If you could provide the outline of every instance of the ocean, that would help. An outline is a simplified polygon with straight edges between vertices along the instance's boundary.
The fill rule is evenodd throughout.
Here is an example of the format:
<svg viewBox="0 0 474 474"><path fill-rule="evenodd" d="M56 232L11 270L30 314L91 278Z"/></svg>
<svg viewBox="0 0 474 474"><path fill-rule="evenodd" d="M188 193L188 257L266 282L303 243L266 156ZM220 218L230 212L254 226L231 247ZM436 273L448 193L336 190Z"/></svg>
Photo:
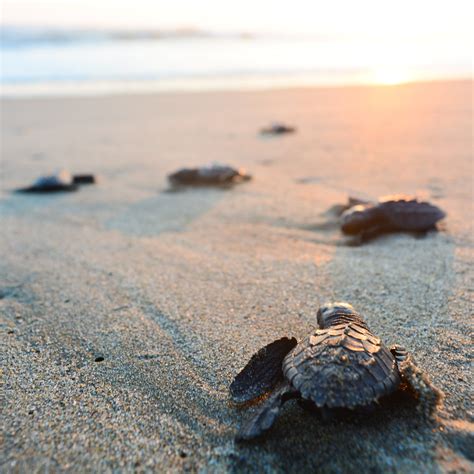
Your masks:
<svg viewBox="0 0 474 474"><path fill-rule="evenodd" d="M8 27L1 28L1 65L0 72L1 94L5 96L62 95L147 91L152 90L192 90L266 88L297 85L386 84L424 80L472 77L472 64L468 48L461 48L454 39L440 38L405 39L394 44L388 44L369 37L358 38L309 35L232 34L214 33L190 29L163 31L149 30L131 31L109 30L66 30L42 28Z"/></svg>

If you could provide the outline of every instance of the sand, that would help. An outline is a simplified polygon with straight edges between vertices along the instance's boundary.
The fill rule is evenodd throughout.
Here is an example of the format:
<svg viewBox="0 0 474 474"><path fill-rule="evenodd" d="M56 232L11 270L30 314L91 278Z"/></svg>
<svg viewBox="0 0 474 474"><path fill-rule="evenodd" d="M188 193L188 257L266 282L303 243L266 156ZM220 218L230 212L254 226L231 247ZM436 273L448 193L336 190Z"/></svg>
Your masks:
<svg viewBox="0 0 474 474"><path fill-rule="evenodd" d="M473 293L472 82L463 81L386 87L310 88L252 92L189 93L75 98L3 100L0 291L1 363L3 389L1 470L5 472L107 472L159 470L169 472L474 472L471 356ZM259 442L236 446L233 439L244 413L229 402L228 387L234 375L260 347L283 335L303 336L315 326L318 306L329 299L350 301L387 344L403 343L446 395L445 406L434 423L423 422L410 399L402 398L372 415L325 423L289 401L272 430ZM352 195L368 198L400 192L416 194L442 207L449 214L441 232L419 239L404 235L387 236L363 247L348 247L326 210ZM166 174L184 165L199 165L214 161L246 167L256 178L231 190L198 189L179 193L167 193ZM59 167L100 176L100 183L66 195L32 196L12 194L11 190ZM276 119L298 126L297 134L263 139L256 131Z"/></svg>

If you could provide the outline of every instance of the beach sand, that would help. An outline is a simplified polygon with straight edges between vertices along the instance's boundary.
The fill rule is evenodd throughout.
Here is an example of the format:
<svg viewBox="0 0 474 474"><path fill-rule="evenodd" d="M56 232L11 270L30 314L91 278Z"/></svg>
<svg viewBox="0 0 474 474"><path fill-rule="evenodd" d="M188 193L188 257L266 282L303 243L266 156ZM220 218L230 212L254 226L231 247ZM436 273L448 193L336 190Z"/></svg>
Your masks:
<svg viewBox="0 0 474 474"><path fill-rule="evenodd" d="M263 472L474 472L471 356L473 293L472 82L456 81L384 87L312 88L249 92L178 93L125 96L3 100L0 288L2 377L4 388L1 458L3 472L111 472L126 471ZM386 344L398 343L407 347L446 395L445 405L434 424L424 422L406 397L382 406L374 415L328 422L304 412L295 402L288 402L274 426L262 440L240 446L232 441L245 412L229 402L228 387L233 377L260 347L283 335L305 336L315 325L317 308L328 299L350 301ZM387 236L362 247L348 247L327 209L351 195L366 198L395 193L417 194L443 208L448 215L441 232L419 239L406 235ZM255 179L230 190L201 189L167 193L166 174L182 166L200 165L215 161L248 168ZM100 181L73 194L39 196L12 194L11 190L59 168L98 174ZM298 126L297 134L272 138L259 137L258 130L276 119Z"/></svg>

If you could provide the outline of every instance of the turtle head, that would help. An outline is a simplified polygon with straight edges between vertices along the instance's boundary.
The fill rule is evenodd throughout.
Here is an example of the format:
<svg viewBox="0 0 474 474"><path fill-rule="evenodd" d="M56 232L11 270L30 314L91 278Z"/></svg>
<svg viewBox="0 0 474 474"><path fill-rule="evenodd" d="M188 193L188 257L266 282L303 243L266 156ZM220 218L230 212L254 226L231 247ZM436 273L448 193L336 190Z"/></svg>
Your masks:
<svg viewBox="0 0 474 474"><path fill-rule="evenodd" d="M366 228L369 227L375 223L378 217L377 208L370 204L359 204L352 207L345 211L341 217L341 228L342 232L348 235L356 235Z"/></svg>
<svg viewBox="0 0 474 474"><path fill-rule="evenodd" d="M326 303L319 308L317 315L317 321L320 328L323 329L333 325L356 320L362 320L351 304L341 302L337 302L335 303Z"/></svg>

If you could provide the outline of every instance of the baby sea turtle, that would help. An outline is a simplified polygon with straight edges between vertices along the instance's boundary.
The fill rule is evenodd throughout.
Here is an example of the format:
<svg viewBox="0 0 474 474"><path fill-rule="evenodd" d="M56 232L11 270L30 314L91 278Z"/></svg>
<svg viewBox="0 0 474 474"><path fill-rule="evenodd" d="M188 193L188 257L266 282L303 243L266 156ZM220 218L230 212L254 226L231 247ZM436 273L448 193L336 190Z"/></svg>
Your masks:
<svg viewBox="0 0 474 474"><path fill-rule="evenodd" d="M74 183L73 176L67 171L60 171L58 174L40 177L29 187L18 189L17 192L30 193L44 193L67 192L76 191L78 187L77 183Z"/></svg>
<svg viewBox="0 0 474 474"><path fill-rule="evenodd" d="M236 169L226 165L213 164L213 165L197 168L184 168L168 176L169 181L174 187L193 186L227 186L250 180L251 176L243 169Z"/></svg>
<svg viewBox="0 0 474 474"><path fill-rule="evenodd" d="M28 193L44 193L67 192L76 191L80 184L94 184L96 180L95 176L91 174L86 174L72 175L67 171L64 170L54 175L45 176L38 178L31 186L18 189L17 192Z"/></svg>
<svg viewBox="0 0 474 474"><path fill-rule="evenodd" d="M281 406L288 400L294 398L299 399L303 406L309 405L322 411L323 416L340 409L362 409L373 408L379 399L398 390L403 386L408 387L419 400L419 405L426 416L430 416L441 401L442 393L432 385L427 375L418 368L410 354L402 347L395 345L389 349L370 330L360 315L347 302L322 305L317 314L318 329L298 343L295 338L282 338L266 346L256 353L245 367L235 378L230 387L231 398L238 403L246 403L272 392L253 417L242 424L237 440L246 440L255 438L271 427L279 413Z"/></svg>
<svg viewBox="0 0 474 474"><path fill-rule="evenodd" d="M266 135L279 135L297 132L295 127L286 125L282 123L275 122L268 127L261 129L261 134Z"/></svg>
<svg viewBox="0 0 474 474"><path fill-rule="evenodd" d="M425 233L430 230L435 230L437 222L447 216L439 207L427 202L421 201L414 197L400 196L390 196L382 199L377 203L364 202L355 205L346 210L341 217L341 229L344 234L358 237L360 241L366 241L385 233L398 232L406 232Z"/></svg>

